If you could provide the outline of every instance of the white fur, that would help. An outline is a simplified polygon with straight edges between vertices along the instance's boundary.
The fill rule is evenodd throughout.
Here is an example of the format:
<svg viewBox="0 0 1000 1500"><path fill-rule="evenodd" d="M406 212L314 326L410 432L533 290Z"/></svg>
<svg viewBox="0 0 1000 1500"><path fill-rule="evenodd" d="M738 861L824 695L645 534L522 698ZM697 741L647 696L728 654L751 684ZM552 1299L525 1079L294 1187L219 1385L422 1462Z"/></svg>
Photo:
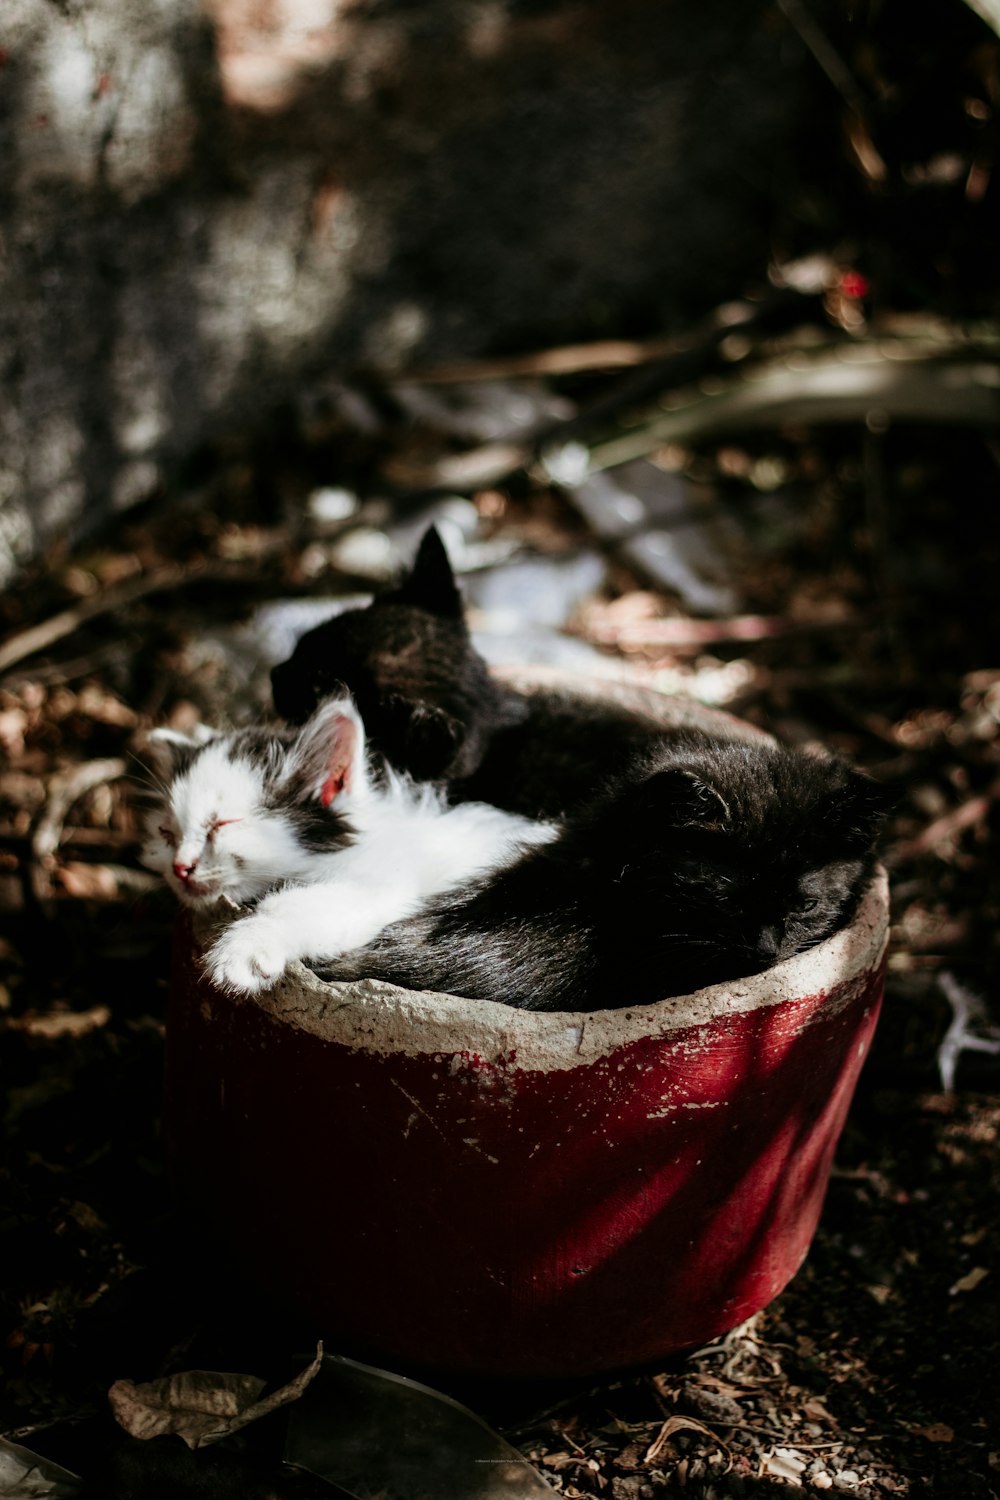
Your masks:
<svg viewBox="0 0 1000 1500"><path fill-rule="evenodd" d="M299 844L286 820L262 806L260 776L252 767L229 756L226 736L218 736L200 755L194 767L171 782L168 805L150 817L142 859L146 866L161 873L182 902L193 907L204 906L225 895L239 905L257 898L280 880L309 879L315 856ZM197 867L197 879L194 891L174 875L174 860ZM171 848L159 829L170 829L178 842Z"/></svg>
<svg viewBox="0 0 1000 1500"><path fill-rule="evenodd" d="M391 798L377 802L356 844L326 857L327 872L306 884L288 885L265 896L251 915L235 921L215 943L208 956L208 970L215 984L234 993L251 993L271 986L294 959L328 960L370 941L385 925L420 911L435 897L483 873L511 863L526 847L548 840L555 830L477 803L448 808L426 798Z"/></svg>
<svg viewBox="0 0 1000 1500"><path fill-rule="evenodd" d="M526 848L552 840L558 829L478 802L449 807L439 791L388 771L383 784L375 784L366 759L363 726L351 700L341 699L321 705L289 751L282 777L307 772L319 797L326 773L323 751L344 724L354 735L348 784L336 795L332 806L348 817L356 835L350 847L332 852L313 852L301 846L287 820L263 807L261 775L247 764L230 758L225 734L203 751L193 765L170 783L169 807L151 820L145 863L161 872L184 903L202 907L224 895L241 904L262 896L253 913L232 923L206 954L206 966L214 984L234 994L250 994L272 986L294 960L327 961L372 939L385 925L423 910L437 896L513 862ZM173 875L174 861L193 867L194 885ZM178 839L174 849L152 832L160 823Z"/></svg>

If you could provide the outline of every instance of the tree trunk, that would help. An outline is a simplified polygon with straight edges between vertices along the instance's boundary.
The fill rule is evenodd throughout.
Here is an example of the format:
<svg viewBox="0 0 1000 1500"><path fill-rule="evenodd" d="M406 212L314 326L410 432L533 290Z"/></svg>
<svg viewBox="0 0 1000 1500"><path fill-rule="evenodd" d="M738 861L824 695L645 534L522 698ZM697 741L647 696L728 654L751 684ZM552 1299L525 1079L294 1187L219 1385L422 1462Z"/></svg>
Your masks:
<svg viewBox="0 0 1000 1500"><path fill-rule="evenodd" d="M53 536L76 535L153 492L176 465L224 427L251 423L317 373L368 366L388 371L410 363L618 332L653 332L687 323L765 269L771 211L808 89L816 87L815 64L764 0L613 0L205 0L158 0L6 0L0 30L0 398L0 580Z"/></svg>

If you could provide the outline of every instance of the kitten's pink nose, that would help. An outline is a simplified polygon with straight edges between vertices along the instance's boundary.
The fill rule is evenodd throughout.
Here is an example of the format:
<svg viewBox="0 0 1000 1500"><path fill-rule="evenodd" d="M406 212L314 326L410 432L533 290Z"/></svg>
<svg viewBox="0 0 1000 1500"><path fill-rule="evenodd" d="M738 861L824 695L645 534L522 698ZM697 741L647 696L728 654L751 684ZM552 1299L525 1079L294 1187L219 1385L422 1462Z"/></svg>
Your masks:
<svg viewBox="0 0 1000 1500"><path fill-rule="evenodd" d="M180 861L175 861L173 865L173 870L176 877L184 883L188 880L196 867L195 863L187 864Z"/></svg>

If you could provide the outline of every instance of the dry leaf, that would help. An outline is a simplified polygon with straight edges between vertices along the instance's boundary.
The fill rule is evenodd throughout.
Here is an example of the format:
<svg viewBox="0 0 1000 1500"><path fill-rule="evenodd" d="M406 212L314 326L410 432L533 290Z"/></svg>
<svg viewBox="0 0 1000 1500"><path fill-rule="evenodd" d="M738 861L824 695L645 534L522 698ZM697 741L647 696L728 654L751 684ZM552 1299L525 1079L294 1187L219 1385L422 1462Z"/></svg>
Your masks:
<svg viewBox="0 0 1000 1500"><path fill-rule="evenodd" d="M697 1384L704 1386L719 1394L726 1395L736 1398L745 1397L748 1390L753 1387L745 1385L737 1385L707 1372L699 1372L695 1379Z"/></svg>
<svg viewBox="0 0 1000 1500"><path fill-rule="evenodd" d="M260 1400L266 1382L254 1376L206 1371L192 1371L137 1385L127 1379L116 1382L109 1391L109 1400L118 1423L134 1438L147 1439L176 1432L194 1450L221 1439L301 1395L322 1364L322 1343L312 1363L284 1387Z"/></svg>
<svg viewBox="0 0 1000 1500"><path fill-rule="evenodd" d="M88 683L81 689L78 701L79 710L88 717L101 723L124 728L132 728L138 723L137 715L112 693L95 683Z"/></svg>
<svg viewBox="0 0 1000 1500"><path fill-rule="evenodd" d="M107 1024L112 1014L108 1006L100 1004L83 1011L52 1011L39 1015L30 1014L12 1019L7 1022L10 1029L23 1031L31 1035L53 1040L68 1036L82 1036Z"/></svg>
<svg viewBox="0 0 1000 1500"><path fill-rule="evenodd" d="M825 1406L822 1401L815 1397L809 1397L803 1404L803 1412L813 1420L823 1422L834 1428L839 1427L837 1421Z"/></svg>
<svg viewBox="0 0 1000 1500"><path fill-rule="evenodd" d="M974 1290L989 1274L989 1268L977 1266L957 1281L949 1290L949 1296Z"/></svg>
<svg viewBox="0 0 1000 1500"><path fill-rule="evenodd" d="M14 707L0 711L0 743L11 758L19 756L24 749L24 737L29 724L28 716L22 708Z"/></svg>
<svg viewBox="0 0 1000 1500"><path fill-rule="evenodd" d="M107 866L80 862L66 862L56 871L56 877L69 896L81 899L116 900L120 893L118 882L115 872Z"/></svg>
<svg viewBox="0 0 1000 1500"><path fill-rule="evenodd" d="M692 1418L681 1416L672 1416L664 1422L657 1436L644 1455L643 1463L649 1465L657 1461L670 1437L678 1431L687 1430L698 1432L713 1439L714 1443L719 1441L717 1434L710 1428Z"/></svg>
<svg viewBox="0 0 1000 1500"><path fill-rule="evenodd" d="M567 1452L545 1454L540 1460L541 1464L557 1471L570 1466L579 1465L580 1461L577 1457Z"/></svg>
<svg viewBox="0 0 1000 1500"><path fill-rule="evenodd" d="M915 1435L921 1436L932 1442L951 1442L954 1437L954 1429L943 1423L934 1423L923 1428L915 1429Z"/></svg>
<svg viewBox="0 0 1000 1500"><path fill-rule="evenodd" d="M6 1500L60 1500L77 1494L82 1484L75 1474L20 1445L0 1436L0 1495Z"/></svg>
<svg viewBox="0 0 1000 1500"><path fill-rule="evenodd" d="M68 1213L70 1218L85 1232L93 1234L103 1234L108 1233L108 1226L91 1206L81 1201L76 1201L69 1206Z"/></svg>

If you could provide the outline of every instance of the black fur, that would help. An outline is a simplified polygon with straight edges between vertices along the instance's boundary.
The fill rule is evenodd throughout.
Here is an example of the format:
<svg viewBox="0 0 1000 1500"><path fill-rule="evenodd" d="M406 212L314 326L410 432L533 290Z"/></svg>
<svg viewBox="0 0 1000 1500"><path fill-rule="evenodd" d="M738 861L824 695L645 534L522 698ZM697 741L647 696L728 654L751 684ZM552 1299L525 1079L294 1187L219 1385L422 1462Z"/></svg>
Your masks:
<svg viewBox="0 0 1000 1500"><path fill-rule="evenodd" d="M329 978L379 977L410 988L440 990L529 1008L586 1010L649 1002L757 972L822 940L848 921L871 874L885 797L879 786L840 760L815 758L768 744L723 739L701 731L663 728L608 705L551 693L523 695L494 682L472 646L445 551L433 529L424 538L411 573L397 589L308 633L273 677L276 706L291 718L303 718L323 695L344 684L354 692L371 738L394 764L417 775L447 778L452 798L477 798L532 815L570 815L561 838L428 914L391 926L372 943L322 972Z"/></svg>
<svg viewBox="0 0 1000 1500"><path fill-rule="evenodd" d="M452 800L478 800L535 817L559 816L597 793L661 732L656 724L617 707L553 692L522 694L494 680L472 644L462 613L461 600L441 540L433 527L424 535L412 571L398 588L377 597L369 607L347 611L302 636L289 660L271 672L276 710L294 723L303 721L323 698L347 686L357 702L371 745L397 767L421 779L447 779Z"/></svg>
<svg viewBox="0 0 1000 1500"><path fill-rule="evenodd" d="M848 920L873 872L875 839L886 801L878 784L837 759L818 759L768 744L721 742L701 733L686 732L655 750L569 825L563 836L467 894L453 897L432 913L390 926L374 942L321 971L326 978L378 977L408 988L443 991L538 1010L590 1010L648 1003L754 973L824 940Z"/></svg>

